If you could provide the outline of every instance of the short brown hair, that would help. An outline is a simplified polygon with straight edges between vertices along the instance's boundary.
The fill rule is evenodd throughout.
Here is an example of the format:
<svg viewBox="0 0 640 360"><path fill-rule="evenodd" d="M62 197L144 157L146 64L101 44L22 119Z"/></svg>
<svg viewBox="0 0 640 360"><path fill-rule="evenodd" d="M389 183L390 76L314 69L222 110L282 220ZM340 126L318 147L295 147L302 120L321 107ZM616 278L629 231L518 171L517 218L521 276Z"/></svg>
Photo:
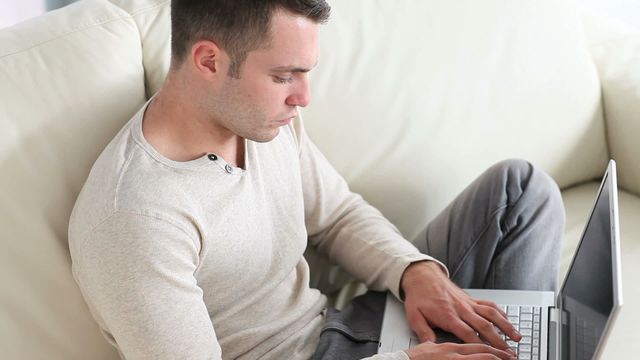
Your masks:
<svg viewBox="0 0 640 360"><path fill-rule="evenodd" d="M317 23L323 23L328 20L330 13L330 7L325 0L171 0L171 16L172 36L171 40L172 64L181 64L185 59L192 45L199 40L209 40L214 41L229 54L231 61L229 76L239 77L240 67L246 59L248 52L268 46L270 35L269 31L272 15L276 9L283 9L295 14L304 16Z"/></svg>

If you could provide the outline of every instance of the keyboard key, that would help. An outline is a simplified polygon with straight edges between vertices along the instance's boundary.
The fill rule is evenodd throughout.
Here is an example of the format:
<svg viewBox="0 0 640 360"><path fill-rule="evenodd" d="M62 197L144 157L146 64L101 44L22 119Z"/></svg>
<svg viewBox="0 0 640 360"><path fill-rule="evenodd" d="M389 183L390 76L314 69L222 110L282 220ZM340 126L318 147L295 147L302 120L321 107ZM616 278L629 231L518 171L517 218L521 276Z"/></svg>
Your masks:
<svg viewBox="0 0 640 360"><path fill-rule="evenodd" d="M531 329L532 327L532 322L530 321L524 321L520 322L520 327L523 329ZM536 330L535 327L534 330Z"/></svg>
<svg viewBox="0 0 640 360"><path fill-rule="evenodd" d="M519 351L522 352L527 352L527 353L531 352L531 345L529 345L521 344L519 347Z"/></svg>
<svg viewBox="0 0 640 360"><path fill-rule="evenodd" d="M531 360L531 355L528 353L521 353L523 354L519 354L518 357L519 360Z"/></svg>
<svg viewBox="0 0 640 360"><path fill-rule="evenodd" d="M520 319L524 321L532 321L533 319L533 315L531 314L525 314L527 313L520 315Z"/></svg>
<svg viewBox="0 0 640 360"><path fill-rule="evenodd" d="M510 316L518 316L519 314L519 307L515 306L509 306L508 308L507 315Z"/></svg>
<svg viewBox="0 0 640 360"><path fill-rule="evenodd" d="M533 307L531 306L522 306L521 309L521 313L525 313L532 314L533 312Z"/></svg>
<svg viewBox="0 0 640 360"><path fill-rule="evenodd" d="M539 331L540 329L540 325L539 323L535 323L534 325L533 323L533 327L534 331Z"/></svg>
<svg viewBox="0 0 640 360"><path fill-rule="evenodd" d="M523 344L527 345L525 344L531 344L532 339L530 338L532 337L524 336L523 336L520 342L521 346Z"/></svg>
<svg viewBox="0 0 640 360"><path fill-rule="evenodd" d="M521 335L526 336L532 336L532 330L530 329L523 329L520 331Z"/></svg>
<svg viewBox="0 0 640 360"><path fill-rule="evenodd" d="M519 318L516 316L509 316L508 318L510 323L513 324L518 324L519 322Z"/></svg>

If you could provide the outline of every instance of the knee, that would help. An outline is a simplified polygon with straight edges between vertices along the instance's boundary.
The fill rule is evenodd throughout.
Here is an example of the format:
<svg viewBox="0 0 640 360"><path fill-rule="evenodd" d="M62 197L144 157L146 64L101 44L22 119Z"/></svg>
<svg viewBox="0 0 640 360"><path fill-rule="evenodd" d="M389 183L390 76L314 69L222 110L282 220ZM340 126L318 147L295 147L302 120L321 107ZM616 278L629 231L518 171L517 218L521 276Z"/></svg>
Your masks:
<svg viewBox="0 0 640 360"><path fill-rule="evenodd" d="M564 223L565 211L560 190L556 182L547 173L531 164L530 162L520 159L509 159L498 162L489 169L494 175L500 177L511 202L516 201L521 197L526 195L529 199L536 199L539 205L544 207L546 212L559 219Z"/></svg>
<svg viewBox="0 0 640 360"><path fill-rule="evenodd" d="M507 159L499 162L490 167L489 171L496 173L503 177L512 181L514 180L523 179L525 182L529 178L534 170L533 165L527 161L522 159Z"/></svg>
<svg viewBox="0 0 640 360"><path fill-rule="evenodd" d="M557 183L545 172L539 169L534 169L534 174L532 178L533 182L532 185L536 187L534 194L539 197L543 207L550 217L556 220L555 223L559 226L558 229L562 234L564 232L565 216L565 209L561 193Z"/></svg>
<svg viewBox="0 0 640 360"><path fill-rule="evenodd" d="M491 166L485 173L485 179L491 182L494 186L498 186L499 191L503 191L507 197L507 204L510 205L519 200L528 188L535 170L532 164L525 160L519 159L507 159L499 162Z"/></svg>

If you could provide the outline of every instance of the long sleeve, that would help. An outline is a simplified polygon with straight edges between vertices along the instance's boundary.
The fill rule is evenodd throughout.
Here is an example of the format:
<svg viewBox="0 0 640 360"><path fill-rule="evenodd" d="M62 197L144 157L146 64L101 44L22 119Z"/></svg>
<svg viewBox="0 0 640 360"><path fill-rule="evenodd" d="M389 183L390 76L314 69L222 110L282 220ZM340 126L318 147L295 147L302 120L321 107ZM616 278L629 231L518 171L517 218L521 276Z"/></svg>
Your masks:
<svg viewBox="0 0 640 360"><path fill-rule="evenodd" d="M94 316L101 324L108 340L117 341L122 358L129 359L222 359L221 349L203 299L203 292L193 275L197 268L200 244L179 227L153 214L135 213L120 211L113 214L85 236L72 243L73 273Z"/></svg>
<svg viewBox="0 0 640 360"><path fill-rule="evenodd" d="M329 257L331 261L337 263L347 271L365 283L369 289L381 291L389 290L400 299L399 285L402 274L408 265L413 262L434 259L427 255L420 253L416 247L402 237L398 229L387 220L379 211L369 204L359 195L351 192L345 180L330 164L308 137L301 122L297 121L294 125L299 145L305 210L305 222L308 232L310 244Z"/></svg>

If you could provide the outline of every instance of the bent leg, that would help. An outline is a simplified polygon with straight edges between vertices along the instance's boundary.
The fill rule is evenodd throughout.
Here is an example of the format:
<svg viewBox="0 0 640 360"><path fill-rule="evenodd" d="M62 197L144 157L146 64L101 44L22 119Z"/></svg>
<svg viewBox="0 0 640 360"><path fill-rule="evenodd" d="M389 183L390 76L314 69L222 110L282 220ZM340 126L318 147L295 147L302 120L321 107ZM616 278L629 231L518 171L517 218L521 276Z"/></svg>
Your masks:
<svg viewBox="0 0 640 360"><path fill-rule="evenodd" d="M423 252L433 256L447 265L452 280L463 288L483 288L537 290L556 290L558 265L561 242L564 230L564 208L558 187L550 177L527 162L520 160L505 160L491 167L472 183L430 223L426 230L426 237L416 242L416 246Z"/></svg>

